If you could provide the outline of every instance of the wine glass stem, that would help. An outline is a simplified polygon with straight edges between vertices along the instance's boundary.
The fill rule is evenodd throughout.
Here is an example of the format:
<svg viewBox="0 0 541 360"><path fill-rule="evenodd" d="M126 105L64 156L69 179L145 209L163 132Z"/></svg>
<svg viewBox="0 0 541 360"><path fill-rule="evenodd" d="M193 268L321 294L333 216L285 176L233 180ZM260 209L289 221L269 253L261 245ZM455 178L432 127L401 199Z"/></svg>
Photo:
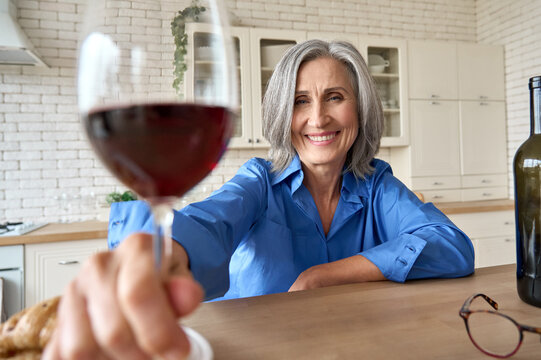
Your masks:
<svg viewBox="0 0 541 360"><path fill-rule="evenodd" d="M152 205L152 211L154 218L154 226L153 249L156 269L164 278L168 273L171 259L172 251L171 229L174 216L171 202L165 202L157 205Z"/></svg>

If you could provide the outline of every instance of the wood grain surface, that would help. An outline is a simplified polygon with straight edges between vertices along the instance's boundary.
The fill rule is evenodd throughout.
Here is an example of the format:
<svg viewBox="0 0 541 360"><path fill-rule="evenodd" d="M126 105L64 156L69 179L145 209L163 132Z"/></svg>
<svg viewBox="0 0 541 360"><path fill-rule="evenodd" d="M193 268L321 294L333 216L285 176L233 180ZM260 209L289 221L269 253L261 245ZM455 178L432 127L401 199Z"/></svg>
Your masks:
<svg viewBox="0 0 541 360"><path fill-rule="evenodd" d="M466 278L412 281L404 284L385 282L346 285L292 293L284 293L225 301L205 303L182 323L201 333L210 343L215 353L215 360L283 359L485 359L489 358L474 347L468 338L464 323L458 312L466 298L474 293L483 292L499 303L500 311L514 317L517 321L528 325L541 326L541 309L523 303L516 294L515 265L478 269L475 274ZM541 359L541 346L539 336L527 333L519 351L512 359Z"/></svg>

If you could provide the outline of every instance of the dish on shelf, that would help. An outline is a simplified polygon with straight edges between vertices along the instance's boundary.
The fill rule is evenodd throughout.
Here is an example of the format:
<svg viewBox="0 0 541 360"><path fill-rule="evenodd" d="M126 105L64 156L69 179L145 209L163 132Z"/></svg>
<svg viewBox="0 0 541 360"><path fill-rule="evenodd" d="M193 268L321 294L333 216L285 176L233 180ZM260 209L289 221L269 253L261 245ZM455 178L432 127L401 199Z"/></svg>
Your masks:
<svg viewBox="0 0 541 360"><path fill-rule="evenodd" d="M389 60L384 59L381 55L373 54L369 54L368 57L368 67L370 72L373 73L383 73L387 67L389 67L390 63Z"/></svg>

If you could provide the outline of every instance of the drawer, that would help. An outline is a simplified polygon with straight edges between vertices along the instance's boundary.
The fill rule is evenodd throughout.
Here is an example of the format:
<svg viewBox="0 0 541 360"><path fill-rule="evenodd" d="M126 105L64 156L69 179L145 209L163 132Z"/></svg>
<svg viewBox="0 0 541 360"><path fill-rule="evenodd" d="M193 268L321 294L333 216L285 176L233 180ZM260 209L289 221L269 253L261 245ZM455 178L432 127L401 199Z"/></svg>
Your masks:
<svg viewBox="0 0 541 360"><path fill-rule="evenodd" d="M460 176L450 176L444 177L438 176L440 177L412 177L412 189L417 190L425 190L448 189L453 189L460 188L461 180Z"/></svg>
<svg viewBox="0 0 541 360"><path fill-rule="evenodd" d="M516 263L516 246L514 237L510 236L501 236L496 237L472 239L475 251L475 267L482 267L493 266Z"/></svg>
<svg viewBox="0 0 541 360"><path fill-rule="evenodd" d="M482 212L474 213L454 214L448 215L449 219L471 238L475 238L501 236L515 236L515 214L513 210L503 211Z"/></svg>
<svg viewBox="0 0 541 360"><path fill-rule="evenodd" d="M460 201L461 197L461 190L456 189L454 190L427 190L419 191L423 194L425 202L443 203L446 202L455 202Z"/></svg>
<svg viewBox="0 0 541 360"><path fill-rule="evenodd" d="M0 246L0 269L23 268L24 264L24 252L23 245L11 245L9 246Z"/></svg>
<svg viewBox="0 0 541 360"><path fill-rule="evenodd" d="M507 174L495 174L491 175L468 175L462 176L462 187L465 188L495 187L507 187Z"/></svg>
<svg viewBox="0 0 541 360"><path fill-rule="evenodd" d="M505 185L505 187L490 187L482 188L462 189L462 201L470 201L487 200L504 199L508 198L508 189Z"/></svg>

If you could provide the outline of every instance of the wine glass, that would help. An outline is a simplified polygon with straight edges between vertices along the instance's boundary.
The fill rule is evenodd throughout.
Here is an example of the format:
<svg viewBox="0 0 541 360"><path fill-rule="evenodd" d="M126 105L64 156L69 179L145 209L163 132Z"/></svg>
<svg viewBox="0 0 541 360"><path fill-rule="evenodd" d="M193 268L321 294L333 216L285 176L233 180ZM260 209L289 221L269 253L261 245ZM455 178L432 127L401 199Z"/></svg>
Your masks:
<svg viewBox="0 0 541 360"><path fill-rule="evenodd" d="M173 217L172 208L176 200L205 177L216 165L226 149L237 107L237 80L232 41L228 34L226 14L221 0L164 1L150 0L117 1L109 0L92 0L87 2L79 56L78 79L78 104L85 131L94 150L107 169L119 180L145 200L151 207L155 225L153 244L155 262L158 270L166 274L172 245L169 240ZM205 23L206 36L187 38L185 22L197 20ZM197 51L204 48L205 61L194 69ZM190 83L183 84L185 72L191 73Z"/></svg>

